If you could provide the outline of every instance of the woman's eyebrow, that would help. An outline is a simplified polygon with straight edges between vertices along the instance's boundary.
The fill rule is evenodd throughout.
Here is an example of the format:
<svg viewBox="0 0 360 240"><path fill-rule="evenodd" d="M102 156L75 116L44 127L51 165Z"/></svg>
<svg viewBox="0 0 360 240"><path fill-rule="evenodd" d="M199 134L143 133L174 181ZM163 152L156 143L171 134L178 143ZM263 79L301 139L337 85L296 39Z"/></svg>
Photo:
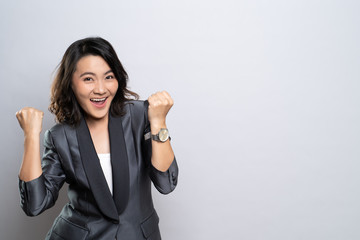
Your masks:
<svg viewBox="0 0 360 240"><path fill-rule="evenodd" d="M96 74L92 72L85 72L81 74L80 77L84 76L85 75L89 75L96 76ZM112 72L111 68L109 71L108 69L108 71L103 74L106 75Z"/></svg>
<svg viewBox="0 0 360 240"><path fill-rule="evenodd" d="M112 72L111 68L110 70L104 73L104 75L106 75Z"/></svg>
<svg viewBox="0 0 360 240"><path fill-rule="evenodd" d="M80 77L84 76L85 75L90 75L95 76L95 74L91 72L85 72L81 74Z"/></svg>

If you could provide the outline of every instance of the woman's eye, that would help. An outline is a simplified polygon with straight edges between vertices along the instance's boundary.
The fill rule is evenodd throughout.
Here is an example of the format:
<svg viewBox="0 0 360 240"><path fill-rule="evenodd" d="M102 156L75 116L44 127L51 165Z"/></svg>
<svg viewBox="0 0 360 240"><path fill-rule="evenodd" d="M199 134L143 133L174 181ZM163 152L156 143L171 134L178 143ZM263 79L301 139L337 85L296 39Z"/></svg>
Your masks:
<svg viewBox="0 0 360 240"><path fill-rule="evenodd" d="M85 79L84 77L84 81L91 81L93 79L89 77L86 77Z"/></svg>
<svg viewBox="0 0 360 240"><path fill-rule="evenodd" d="M113 75L110 75L106 76L106 79L114 79L114 76Z"/></svg>

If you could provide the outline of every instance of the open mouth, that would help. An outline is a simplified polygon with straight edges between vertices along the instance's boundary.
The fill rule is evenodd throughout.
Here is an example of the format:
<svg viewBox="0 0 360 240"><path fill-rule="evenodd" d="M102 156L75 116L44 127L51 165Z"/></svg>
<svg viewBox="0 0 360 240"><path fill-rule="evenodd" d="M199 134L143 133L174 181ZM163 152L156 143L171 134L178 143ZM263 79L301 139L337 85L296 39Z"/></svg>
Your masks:
<svg viewBox="0 0 360 240"><path fill-rule="evenodd" d="M99 107L101 107L105 105L107 98L108 97L103 97L105 98L93 98L89 100L95 105Z"/></svg>

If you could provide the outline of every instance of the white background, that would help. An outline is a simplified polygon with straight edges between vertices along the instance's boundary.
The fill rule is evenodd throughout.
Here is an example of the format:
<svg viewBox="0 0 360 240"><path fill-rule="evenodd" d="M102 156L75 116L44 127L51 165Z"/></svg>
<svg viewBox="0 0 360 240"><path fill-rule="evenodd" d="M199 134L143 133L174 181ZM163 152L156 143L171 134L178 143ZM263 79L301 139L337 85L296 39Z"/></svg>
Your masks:
<svg viewBox="0 0 360 240"><path fill-rule="evenodd" d="M166 89L174 98L175 104L168 117L168 124L180 169L179 185L173 194L164 196L154 191L155 206L160 216L160 226L164 240L217 240L221 239L266 240L356 240L360 239L360 58L360 1L348 0L238 0L128 1L39 1L0 1L0 42L1 124L0 144L1 150L0 185L1 189L0 220L0 240L22 239L33 240L43 239L55 217L67 200L65 187L55 207L35 218L26 217L20 208L17 177L22 155L23 135L15 117L15 112L25 106L37 107L45 112L43 129L49 129L54 123L54 117L47 111L50 87L54 71L66 49L73 41L90 36L101 36L112 43L130 77L129 86L145 100L154 91Z"/></svg>

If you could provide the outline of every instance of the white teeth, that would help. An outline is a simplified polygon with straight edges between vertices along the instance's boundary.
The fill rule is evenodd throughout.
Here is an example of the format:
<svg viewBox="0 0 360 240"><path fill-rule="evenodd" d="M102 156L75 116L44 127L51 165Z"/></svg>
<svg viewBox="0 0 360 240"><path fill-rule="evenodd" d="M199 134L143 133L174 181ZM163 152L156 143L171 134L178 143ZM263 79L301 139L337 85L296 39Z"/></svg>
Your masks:
<svg viewBox="0 0 360 240"><path fill-rule="evenodd" d="M99 99L90 99L91 101L98 102L105 101L106 97Z"/></svg>

